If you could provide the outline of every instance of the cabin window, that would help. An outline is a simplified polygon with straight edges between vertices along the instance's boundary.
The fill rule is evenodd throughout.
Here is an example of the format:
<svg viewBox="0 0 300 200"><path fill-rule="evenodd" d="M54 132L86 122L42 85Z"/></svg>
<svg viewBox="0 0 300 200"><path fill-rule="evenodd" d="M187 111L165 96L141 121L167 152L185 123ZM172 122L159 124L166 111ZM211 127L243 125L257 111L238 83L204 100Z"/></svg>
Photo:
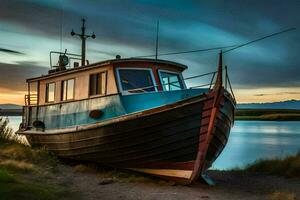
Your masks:
<svg viewBox="0 0 300 200"><path fill-rule="evenodd" d="M55 98L55 83L47 83L46 86L46 102L54 102Z"/></svg>
<svg viewBox="0 0 300 200"><path fill-rule="evenodd" d="M74 98L74 86L75 80L73 79L69 79L67 80L63 80L62 83L62 101L69 100L75 99Z"/></svg>
<svg viewBox="0 0 300 200"><path fill-rule="evenodd" d="M160 79L162 84L163 90L165 91L169 91L180 90L185 88L182 79L181 74L173 72L159 70Z"/></svg>
<svg viewBox="0 0 300 200"><path fill-rule="evenodd" d="M106 72L100 72L102 73L92 74L90 75L89 84L89 94L90 96L95 95L104 95L106 92Z"/></svg>
<svg viewBox="0 0 300 200"><path fill-rule="evenodd" d="M156 91L156 87L154 85L154 81L152 71L151 69L138 69L124 68L120 68L122 69L118 69L119 83L120 87L123 92L132 93L149 92Z"/></svg>

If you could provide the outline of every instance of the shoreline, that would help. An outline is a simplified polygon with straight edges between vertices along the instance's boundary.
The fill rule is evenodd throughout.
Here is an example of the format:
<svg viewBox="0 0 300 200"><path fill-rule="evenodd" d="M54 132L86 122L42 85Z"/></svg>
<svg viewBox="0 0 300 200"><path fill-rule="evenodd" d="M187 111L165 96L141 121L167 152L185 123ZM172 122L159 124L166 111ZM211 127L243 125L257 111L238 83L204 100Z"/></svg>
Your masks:
<svg viewBox="0 0 300 200"><path fill-rule="evenodd" d="M237 109L235 113L235 120L246 121L300 121L300 110L282 109Z"/></svg>
<svg viewBox="0 0 300 200"><path fill-rule="evenodd" d="M170 200L193 199L228 200L238 200L242 199L251 200L261 200L259 199L273 200L278 195L282 197L274 200L284 199L289 200L291 196L293 200L300 196L300 178L286 178L282 176L269 175L265 173L242 170L208 170L207 175L214 181L215 185L211 186L198 182L196 182L188 186L178 185L171 181L168 181L140 173L125 170L107 169L92 163L68 162L61 160L43 150L27 147L19 144L4 142L0 143L0 176L0 196L4 198L18 195L19 199L31 197L34 199L46 199L85 200L101 199L106 200L125 199L123 200L139 199L152 200L161 199ZM1 188L5 188L10 191L15 191L10 193L2 193ZM3 180L3 171L5 175Z"/></svg>
<svg viewBox="0 0 300 200"><path fill-rule="evenodd" d="M238 200L242 199L251 200L258 200L262 199L273 200L273 196L279 194L288 200L290 199L286 197L292 196L296 198L300 196L300 179L287 179L282 177L267 175L261 173L257 173L241 171L227 171L209 170L207 173L215 183L214 187L197 182L188 186L177 185L170 181L166 181L146 176L142 174L125 176L113 175L108 178L106 172L96 172L87 170L85 171L77 171L72 167L63 165L59 167L60 175L55 179L68 184L68 190L72 193L79 193L79 199L87 200L100 199L108 200L121 199L127 200L136 199L150 200L157 199L173 200L186 199L199 199L222 200Z"/></svg>

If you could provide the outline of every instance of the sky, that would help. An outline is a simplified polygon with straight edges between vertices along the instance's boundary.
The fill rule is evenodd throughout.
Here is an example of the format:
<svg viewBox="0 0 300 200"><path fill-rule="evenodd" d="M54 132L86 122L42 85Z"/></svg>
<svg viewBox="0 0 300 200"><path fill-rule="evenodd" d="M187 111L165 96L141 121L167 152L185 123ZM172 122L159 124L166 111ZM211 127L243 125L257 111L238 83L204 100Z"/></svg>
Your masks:
<svg viewBox="0 0 300 200"><path fill-rule="evenodd" d="M87 58L90 63L114 58L118 54L124 57L131 57L155 54L156 23L159 19L159 53L183 51L241 44L294 26L296 30L261 41L230 52L224 55L224 64L228 66L229 75L238 103L259 102L270 102L294 99L300 100L300 28L300 0L242 0L206 0L197 1L193 0L129 0L17 0L1 0L0 12L0 103L10 103L23 104L26 88L25 79L46 74L49 69L49 51L69 50L67 52L80 54L81 43L79 38L70 36L70 30L80 31L82 17L87 19L87 33L95 32L97 36L96 40L88 39L87 44ZM179 62L190 67L182 74L186 77L216 70L218 58L218 51L210 51L188 54L162 56L158 58ZM186 83L189 87L198 84L201 80L195 80Z"/></svg>

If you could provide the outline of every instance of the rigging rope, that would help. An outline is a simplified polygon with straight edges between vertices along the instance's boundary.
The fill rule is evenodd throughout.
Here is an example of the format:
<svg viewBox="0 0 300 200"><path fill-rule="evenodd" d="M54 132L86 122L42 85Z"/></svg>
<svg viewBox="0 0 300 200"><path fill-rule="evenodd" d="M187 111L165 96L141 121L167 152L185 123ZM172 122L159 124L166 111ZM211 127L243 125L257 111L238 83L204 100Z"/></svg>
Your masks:
<svg viewBox="0 0 300 200"><path fill-rule="evenodd" d="M274 33L260 38L253 40L243 44L237 46L227 50L223 51L223 54L234 50L250 44L263 40L267 38L271 37L291 31L296 30L296 28L288 28L290 29L285 29L285 30Z"/></svg>
<svg viewBox="0 0 300 200"><path fill-rule="evenodd" d="M277 32L263 37L251 41L241 44L237 45L233 45L217 47L202 49L185 51L173 52L163 53L155 55L154 55L136 56L135 58L149 57L153 57L170 55L174 55L192 53L201 52L224 49L231 48L227 50L222 51L224 52L222 53L226 53L234 50L245 46L271 37L281 34L282 34L287 32L296 30L296 28L290 28L282 31Z"/></svg>
<svg viewBox="0 0 300 200"><path fill-rule="evenodd" d="M172 55L183 54L189 53L200 52L215 50L224 49L232 47L235 47L239 45L231 45L227 46L215 47L203 49L193 50L186 51L174 52L164 53L158 54L158 56ZM146 56L135 56L135 58L149 57L153 57L157 55L144 55Z"/></svg>

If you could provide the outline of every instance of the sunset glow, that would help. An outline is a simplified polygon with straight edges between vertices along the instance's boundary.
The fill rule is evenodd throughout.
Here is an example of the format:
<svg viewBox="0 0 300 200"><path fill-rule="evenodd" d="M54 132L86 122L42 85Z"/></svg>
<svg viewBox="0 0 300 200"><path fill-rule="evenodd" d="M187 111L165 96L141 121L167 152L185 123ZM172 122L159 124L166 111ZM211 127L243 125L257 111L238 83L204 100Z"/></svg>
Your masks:
<svg viewBox="0 0 300 200"><path fill-rule="evenodd" d="M299 16L297 7L292 4L286 4L282 1L277 1L266 11L267 2L256 1L256 3L230 1L217 3L210 2L150 1L135 0L123 4L118 1L87 1L79 0L74 3L70 1L44 0L26 0L22 1L13 0L2 2L0 9L0 58L0 103L8 103L23 104L26 87L25 79L39 76L48 72L49 68L49 52L54 50L80 54L80 40L69 35L72 29L76 31L80 30L80 19L84 16L87 20L87 31L97 35L96 39L87 41L87 57L90 63L114 58L120 54L122 58L153 54L155 52L156 22L160 20L159 39L159 53L172 52L241 44L266 35L292 27L297 29L294 31L249 45L224 55L224 65L228 66L230 77L237 100L241 103L252 102L270 102L294 99L300 99L300 71L299 67L300 59L298 55L300 39L299 28ZM186 77L216 70L217 66L218 51L209 51L190 54L159 56L159 58L178 62L189 66L188 72L183 73ZM282 6L287 10L282 12Z"/></svg>

